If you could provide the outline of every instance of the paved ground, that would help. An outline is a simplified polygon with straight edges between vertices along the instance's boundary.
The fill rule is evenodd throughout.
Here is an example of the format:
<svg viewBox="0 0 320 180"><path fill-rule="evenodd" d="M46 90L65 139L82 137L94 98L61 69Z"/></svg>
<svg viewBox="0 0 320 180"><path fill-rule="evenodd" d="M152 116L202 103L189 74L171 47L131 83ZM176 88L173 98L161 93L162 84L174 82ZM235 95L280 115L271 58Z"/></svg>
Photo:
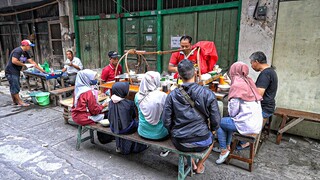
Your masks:
<svg viewBox="0 0 320 180"><path fill-rule="evenodd" d="M177 175L177 170L178 156L172 153L165 158L159 157L160 149L150 148L139 154L134 154L125 156L115 153L115 143L104 145L86 142L81 145L80 151L75 151L77 129L73 126L64 124L62 116L62 108L58 107L42 107L34 105L26 108L11 105L11 98L7 87L4 82L0 89L0 179L176 179ZM275 144L275 135L271 135L271 137L264 143L255 159L254 172L251 173L231 165L222 165L218 166L214 163L219 154L213 152L206 163L206 170L204 174L193 176L193 179L305 179L309 180L316 179L320 179L320 145L317 141L294 136L284 136L284 139L280 145Z"/></svg>

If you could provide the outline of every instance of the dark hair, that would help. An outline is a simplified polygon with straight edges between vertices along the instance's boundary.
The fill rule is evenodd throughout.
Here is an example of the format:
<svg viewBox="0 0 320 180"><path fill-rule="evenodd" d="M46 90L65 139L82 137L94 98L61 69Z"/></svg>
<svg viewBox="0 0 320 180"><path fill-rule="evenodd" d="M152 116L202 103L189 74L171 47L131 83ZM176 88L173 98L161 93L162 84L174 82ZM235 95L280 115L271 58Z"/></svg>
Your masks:
<svg viewBox="0 0 320 180"><path fill-rule="evenodd" d="M184 35L186 36L182 36L180 39L180 43L182 40L188 40L190 44L192 41L192 37L191 37L187 35Z"/></svg>
<svg viewBox="0 0 320 180"><path fill-rule="evenodd" d="M73 51L69 50L65 51L68 52L70 52L73 56Z"/></svg>
<svg viewBox="0 0 320 180"><path fill-rule="evenodd" d="M182 60L178 65L178 72L182 79L187 80L188 80L194 77L195 71L194 65L193 64L190 60L186 59Z"/></svg>
<svg viewBox="0 0 320 180"><path fill-rule="evenodd" d="M255 52L248 58L252 61L257 61L262 64L266 64L267 62L266 56L263 52L259 51Z"/></svg>

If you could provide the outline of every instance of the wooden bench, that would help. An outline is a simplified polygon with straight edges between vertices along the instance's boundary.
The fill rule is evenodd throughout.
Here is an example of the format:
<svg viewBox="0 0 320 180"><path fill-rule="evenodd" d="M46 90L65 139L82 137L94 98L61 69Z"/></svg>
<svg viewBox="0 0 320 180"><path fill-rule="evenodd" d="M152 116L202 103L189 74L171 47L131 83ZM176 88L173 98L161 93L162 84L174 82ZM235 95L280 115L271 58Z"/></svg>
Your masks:
<svg viewBox="0 0 320 180"><path fill-rule="evenodd" d="M164 150L168 150L179 155L178 170L178 179L185 179L188 174L193 175L193 171L191 159L193 158L198 159L203 159L208 152L209 148L206 150L202 152L182 152L176 149L172 143L170 139L163 141L153 141L144 139L139 136L137 132L129 135L120 135L112 133L111 129L108 127L104 127L100 124L93 124L95 125L78 126L77 140L76 149L79 150L80 148L80 144L90 139L91 143L94 143L94 131L98 131L103 133L117 137L118 137L136 142L147 145L148 146L153 146ZM83 134L89 130L89 135L85 137L82 137ZM185 170L185 167L184 158L188 159L187 160L187 166Z"/></svg>
<svg viewBox="0 0 320 180"><path fill-rule="evenodd" d="M74 88L74 86L70 86L68 87L62 88L50 91L49 91L52 96L53 100L55 105L57 105L60 103L58 102L62 100L62 95L67 92L74 91L75 86Z"/></svg>
<svg viewBox="0 0 320 180"><path fill-rule="evenodd" d="M282 138L282 134L288 130L304 120L316 122L320 123L320 114L302 111L295 110L283 108L276 108L275 112L274 114L282 117L282 121L279 128L277 135L276 142L278 144L280 144Z"/></svg>
<svg viewBox="0 0 320 180"><path fill-rule="evenodd" d="M74 123L71 118L71 113L70 111L73 104L73 98L69 98L65 99L59 100L59 105L63 107L63 117L66 125L67 124L74 124ZM100 102L101 102L105 100L109 96L103 96L100 94L99 93L98 100Z"/></svg>
<svg viewBox="0 0 320 180"><path fill-rule="evenodd" d="M243 135L237 132L233 134L233 141L231 147L230 153L227 159L226 163L229 164L231 159L236 159L243 162L248 163L249 167L248 171L252 172L253 168L253 166L254 158L257 152L259 146L262 142L261 140L261 136L264 131L263 130L265 126L267 126L267 135L269 135L270 130L271 116L269 119L270 122L267 125L266 124L268 120L267 118L263 119L263 127L260 133L259 134ZM239 141L248 142L249 142L250 151L249 156L247 159L246 157L236 154L234 154L234 152Z"/></svg>

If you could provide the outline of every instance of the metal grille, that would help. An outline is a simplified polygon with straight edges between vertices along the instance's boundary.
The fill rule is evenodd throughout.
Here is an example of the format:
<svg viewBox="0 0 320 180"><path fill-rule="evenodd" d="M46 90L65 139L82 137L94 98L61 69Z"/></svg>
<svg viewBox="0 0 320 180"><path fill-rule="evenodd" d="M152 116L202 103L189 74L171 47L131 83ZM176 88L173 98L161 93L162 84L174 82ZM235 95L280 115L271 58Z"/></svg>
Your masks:
<svg viewBox="0 0 320 180"><path fill-rule="evenodd" d="M35 10L34 13L35 18L39 18L52 17L59 16L59 8L58 3L48 6L46 6L42 8Z"/></svg>
<svg viewBox="0 0 320 180"><path fill-rule="evenodd" d="M15 16L11 15L12 16L0 16L0 22L6 22L15 21Z"/></svg>
<svg viewBox="0 0 320 180"><path fill-rule="evenodd" d="M30 12L26 12L17 14L17 16L18 20L23 21L24 20L28 20L32 19L32 12L34 11L28 11Z"/></svg>
<svg viewBox="0 0 320 180"><path fill-rule="evenodd" d="M132 12L147 11L156 10L157 8L157 0L123 0L123 12Z"/></svg>
<svg viewBox="0 0 320 180"><path fill-rule="evenodd" d="M179 8L195 6L205 5L209 5L223 3L238 1L239 0L163 0L163 9L168 9Z"/></svg>
<svg viewBox="0 0 320 180"><path fill-rule="evenodd" d="M115 14L117 9L116 0L79 0L77 1L78 7L78 13L76 13L80 16L101 15L99 14Z"/></svg>

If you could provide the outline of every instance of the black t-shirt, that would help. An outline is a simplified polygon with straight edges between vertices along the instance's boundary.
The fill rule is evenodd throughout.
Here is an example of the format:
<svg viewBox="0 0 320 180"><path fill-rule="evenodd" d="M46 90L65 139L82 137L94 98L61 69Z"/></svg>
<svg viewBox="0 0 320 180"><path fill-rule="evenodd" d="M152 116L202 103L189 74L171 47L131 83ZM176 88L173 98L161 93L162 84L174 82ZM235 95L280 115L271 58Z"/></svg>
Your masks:
<svg viewBox="0 0 320 180"><path fill-rule="evenodd" d="M19 66L12 63L12 58L14 57L21 61L19 62L25 63L30 57L29 53L25 51L23 51L21 47L16 47L11 53L9 57L9 60L5 69L5 73L7 74L18 75L19 77L22 66Z"/></svg>
<svg viewBox="0 0 320 180"><path fill-rule="evenodd" d="M275 97L277 92L278 84L278 78L276 73L273 68L270 67L265 69L259 74L256 84L257 88L261 88L265 89L265 90L261 104L263 112L270 114L274 114L273 113L275 109Z"/></svg>

